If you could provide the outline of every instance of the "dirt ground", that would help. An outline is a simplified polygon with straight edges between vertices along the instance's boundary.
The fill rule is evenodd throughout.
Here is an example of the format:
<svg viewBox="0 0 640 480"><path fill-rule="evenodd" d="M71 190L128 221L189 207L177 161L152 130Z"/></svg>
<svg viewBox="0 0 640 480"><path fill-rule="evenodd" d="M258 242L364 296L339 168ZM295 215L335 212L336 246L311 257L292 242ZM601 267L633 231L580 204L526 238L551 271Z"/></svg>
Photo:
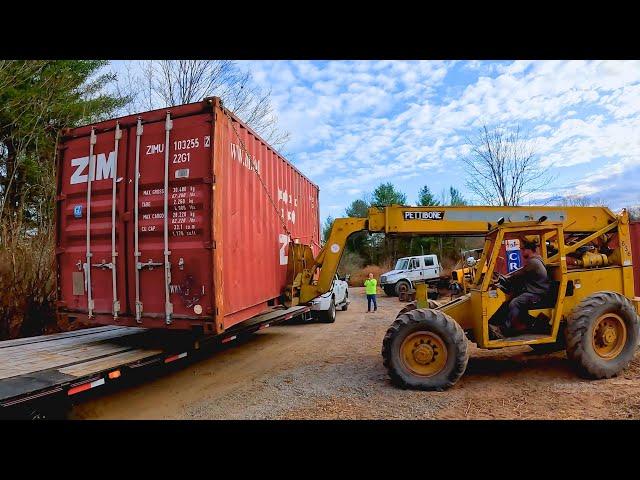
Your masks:
<svg viewBox="0 0 640 480"><path fill-rule="evenodd" d="M198 361L180 367L149 380L87 399L73 408L70 417L77 419L627 419L640 419L640 353L628 368L614 379L593 381L581 379L574 372L564 352L542 355L533 353L528 346L496 351L480 350L471 345L468 367L462 379L452 388L444 392L423 392L402 390L390 385L380 352L382 339L388 327L404 304L380 294L378 312L367 315L364 288L350 288L352 302L347 312L338 312L335 324L312 323L283 325L267 329Z"/></svg>

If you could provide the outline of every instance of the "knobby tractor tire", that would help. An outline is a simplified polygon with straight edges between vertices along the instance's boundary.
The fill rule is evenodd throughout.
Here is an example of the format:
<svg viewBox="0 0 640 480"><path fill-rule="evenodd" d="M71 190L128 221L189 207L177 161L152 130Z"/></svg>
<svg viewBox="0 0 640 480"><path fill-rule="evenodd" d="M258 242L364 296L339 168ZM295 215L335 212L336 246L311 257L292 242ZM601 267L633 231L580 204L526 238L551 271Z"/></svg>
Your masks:
<svg viewBox="0 0 640 480"><path fill-rule="evenodd" d="M443 390L453 386L465 371L468 360L467 340L464 332L457 322L441 311L429 309L414 309L399 316L389 328L383 340L382 353L384 364L393 383L402 388L422 390ZM446 348L446 361L441 369L429 375L422 375L410 370L403 356L402 348L407 338L415 334L436 334Z"/></svg>
<svg viewBox="0 0 640 480"><path fill-rule="evenodd" d="M609 378L615 375L628 366L634 355L638 343L639 333L639 319L630 301L622 295L614 292L605 291L592 294L582 300L574 309L568 317L566 332L567 355L576 365L578 372L584 376L592 378ZM604 348L606 353L606 347L594 347L600 339L599 332L594 330L598 322L602 323L603 318L613 318L613 325L623 323L626 330L626 338L619 352L614 342L615 347L607 359L597 352L596 348ZM620 321L613 316L606 317L606 314L614 314ZM619 333L615 338L620 338Z"/></svg>
<svg viewBox="0 0 640 480"><path fill-rule="evenodd" d="M417 303L418 302L414 301L409 303L403 307L397 315L396 318L397 318L401 315L410 311L417 309ZM439 304L433 300L429 299L428 302L428 308L433 309L437 309L439 306Z"/></svg>

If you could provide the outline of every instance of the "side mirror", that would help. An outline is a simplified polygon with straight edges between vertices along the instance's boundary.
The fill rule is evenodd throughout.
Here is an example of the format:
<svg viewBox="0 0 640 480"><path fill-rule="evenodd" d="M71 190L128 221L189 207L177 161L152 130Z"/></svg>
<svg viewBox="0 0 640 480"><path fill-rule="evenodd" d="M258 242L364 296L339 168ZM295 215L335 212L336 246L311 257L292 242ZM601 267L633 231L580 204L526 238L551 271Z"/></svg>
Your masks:
<svg viewBox="0 0 640 480"><path fill-rule="evenodd" d="M345 281L349 281L350 279L350 274L346 274L348 275L345 275L344 279Z"/></svg>

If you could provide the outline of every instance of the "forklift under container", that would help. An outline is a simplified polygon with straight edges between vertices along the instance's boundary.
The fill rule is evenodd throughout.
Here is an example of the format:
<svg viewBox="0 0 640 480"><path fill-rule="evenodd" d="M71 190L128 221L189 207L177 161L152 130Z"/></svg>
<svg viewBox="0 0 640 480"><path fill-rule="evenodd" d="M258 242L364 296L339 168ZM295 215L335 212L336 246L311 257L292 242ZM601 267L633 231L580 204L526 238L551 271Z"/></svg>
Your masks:
<svg viewBox="0 0 640 480"><path fill-rule="evenodd" d="M281 304L286 282L289 238L317 247L319 243L318 187L222 105L216 96L199 102L115 119L64 131L58 152L56 221L57 314L92 323L150 328L195 329L217 334Z"/></svg>

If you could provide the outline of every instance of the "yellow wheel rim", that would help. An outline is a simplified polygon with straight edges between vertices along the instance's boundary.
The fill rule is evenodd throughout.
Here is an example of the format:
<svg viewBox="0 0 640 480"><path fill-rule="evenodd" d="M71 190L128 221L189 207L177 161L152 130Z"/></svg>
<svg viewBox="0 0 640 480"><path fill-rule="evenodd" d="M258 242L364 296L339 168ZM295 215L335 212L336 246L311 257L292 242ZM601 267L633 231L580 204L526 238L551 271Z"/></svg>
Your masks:
<svg viewBox="0 0 640 480"><path fill-rule="evenodd" d="M405 367L414 374L419 376L428 377L434 376L442 370L446 364L447 358L447 348L440 336L432 332L424 331L419 331L411 334L405 338L400 348L401 358Z"/></svg>
<svg viewBox="0 0 640 480"><path fill-rule="evenodd" d="M623 349L626 343L627 337L627 329L624 321L619 315L612 313L605 313L596 320L593 330L592 343L594 350L598 356L607 360L613 359L617 357Z"/></svg>

